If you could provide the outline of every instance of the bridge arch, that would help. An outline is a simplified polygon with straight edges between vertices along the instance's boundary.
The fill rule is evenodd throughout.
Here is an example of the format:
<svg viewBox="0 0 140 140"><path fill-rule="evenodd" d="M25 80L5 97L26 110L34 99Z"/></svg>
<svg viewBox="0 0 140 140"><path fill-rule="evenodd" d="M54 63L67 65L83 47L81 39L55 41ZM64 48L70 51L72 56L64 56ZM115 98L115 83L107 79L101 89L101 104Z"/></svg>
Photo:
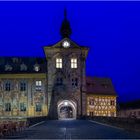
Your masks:
<svg viewBox="0 0 140 140"><path fill-rule="evenodd" d="M59 101L57 105L58 119L76 119L77 113L77 106L76 102L75 102L72 100L63 100Z"/></svg>

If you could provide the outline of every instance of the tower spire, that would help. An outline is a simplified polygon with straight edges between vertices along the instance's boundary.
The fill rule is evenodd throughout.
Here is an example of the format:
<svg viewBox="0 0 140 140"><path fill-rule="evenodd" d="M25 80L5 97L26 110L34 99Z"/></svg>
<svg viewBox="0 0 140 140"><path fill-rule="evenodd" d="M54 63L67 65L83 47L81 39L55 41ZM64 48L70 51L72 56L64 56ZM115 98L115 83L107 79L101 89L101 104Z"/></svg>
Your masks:
<svg viewBox="0 0 140 140"><path fill-rule="evenodd" d="M64 19L67 20L67 11L65 7L64 12Z"/></svg>
<svg viewBox="0 0 140 140"><path fill-rule="evenodd" d="M69 38L72 32L71 29L69 21L67 19L67 11L68 10L64 9L64 19L61 26L60 31L60 35L61 33L62 38L67 38L65 37Z"/></svg>

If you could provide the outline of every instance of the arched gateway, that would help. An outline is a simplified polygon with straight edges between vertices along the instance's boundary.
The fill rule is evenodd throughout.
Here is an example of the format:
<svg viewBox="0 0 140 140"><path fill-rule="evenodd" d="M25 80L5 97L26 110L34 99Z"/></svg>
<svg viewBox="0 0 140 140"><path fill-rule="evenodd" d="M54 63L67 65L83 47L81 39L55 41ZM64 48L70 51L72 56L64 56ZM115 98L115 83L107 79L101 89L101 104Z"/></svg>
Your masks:
<svg viewBox="0 0 140 140"><path fill-rule="evenodd" d="M77 106L75 102L71 100L61 100L63 101L59 101L57 105L58 119L76 119L77 113Z"/></svg>

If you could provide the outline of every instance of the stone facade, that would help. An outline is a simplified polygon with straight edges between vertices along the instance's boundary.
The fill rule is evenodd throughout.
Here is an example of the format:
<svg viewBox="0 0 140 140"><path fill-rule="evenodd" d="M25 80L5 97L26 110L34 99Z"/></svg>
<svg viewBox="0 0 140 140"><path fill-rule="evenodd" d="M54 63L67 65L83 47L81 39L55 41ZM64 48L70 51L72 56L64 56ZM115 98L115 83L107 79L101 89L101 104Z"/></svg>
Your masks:
<svg viewBox="0 0 140 140"><path fill-rule="evenodd" d="M47 60L47 68L48 93L48 105L51 117L53 116L57 117L57 103L61 100L71 100L75 102L77 106L77 112L78 116L82 115L86 115L86 95L84 91L85 83L85 62L88 51L88 48L84 47L80 47L78 46L69 39L68 38L64 38L63 40L53 46L44 48ZM57 58L62 60L62 68L56 68L56 62ZM70 47L69 48L65 48L61 45L65 41L66 41L70 43ZM76 59L76 68L71 68L71 61L72 59ZM59 80L57 79L62 79L62 81L61 85L58 85L57 81ZM73 85L73 82L77 82L77 85ZM73 80L77 79L76 80L76 81Z"/></svg>
<svg viewBox="0 0 140 140"><path fill-rule="evenodd" d="M89 49L90 48L78 45L70 39L71 30L70 25L66 17L66 11L65 13L65 17L60 30L62 38L61 41L53 45L44 47L45 58L39 58L7 57L1 57L0 60L0 117L19 117L44 116L48 116L54 119L61 118L76 118L82 116L88 115L93 116L116 116L116 94L112 84L111 80L107 78L87 78L85 70L86 64L86 58L88 54Z"/></svg>
<svg viewBox="0 0 140 140"><path fill-rule="evenodd" d="M44 74L1 74L0 77L0 101L0 116L4 116L8 117L12 116L17 117L17 116L21 117L34 116L46 116L47 114L47 100L46 95L47 97L46 90L46 75ZM41 81L41 85L40 89L37 89L36 81ZM41 105L41 110L37 110L39 105L40 107ZM8 85L9 83L9 87Z"/></svg>

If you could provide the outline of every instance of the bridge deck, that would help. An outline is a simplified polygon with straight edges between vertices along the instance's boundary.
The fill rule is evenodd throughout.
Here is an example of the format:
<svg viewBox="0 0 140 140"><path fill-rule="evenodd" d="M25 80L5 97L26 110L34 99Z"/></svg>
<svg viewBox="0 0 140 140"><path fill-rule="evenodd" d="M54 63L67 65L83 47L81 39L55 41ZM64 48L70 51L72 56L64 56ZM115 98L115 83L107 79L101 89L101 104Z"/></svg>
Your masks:
<svg viewBox="0 0 140 140"><path fill-rule="evenodd" d="M125 130L98 123L85 120L50 120L52 121L47 121L39 125L29 128L26 130L13 136L7 137L8 139L12 138L25 139L90 139L88 138L92 139L96 138L96 139L100 138L101 139L105 139L112 138L110 139L117 138L124 138L122 139L131 138L140 138L140 134L134 132L130 132Z"/></svg>

